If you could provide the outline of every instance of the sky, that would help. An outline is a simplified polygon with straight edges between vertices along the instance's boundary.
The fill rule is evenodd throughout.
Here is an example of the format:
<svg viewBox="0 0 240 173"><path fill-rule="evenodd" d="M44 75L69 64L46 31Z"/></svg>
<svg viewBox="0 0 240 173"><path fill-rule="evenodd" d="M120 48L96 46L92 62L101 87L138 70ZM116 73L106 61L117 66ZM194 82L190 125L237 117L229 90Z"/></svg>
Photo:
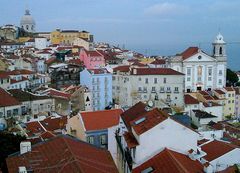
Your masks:
<svg viewBox="0 0 240 173"><path fill-rule="evenodd" d="M94 35L95 41L108 42L112 44L138 51L144 54L153 55L174 55L183 51L190 46L200 46L204 51L212 53L212 43L219 30L227 43L228 67L236 70L240 70L240 0L203 0L199 1L195 0L124 0L34 0L0 0L0 25L9 24L14 24L19 25L22 16L26 8L29 8L31 13L35 20L37 25L37 31L52 31L57 28L66 29L86 30L90 32Z"/></svg>

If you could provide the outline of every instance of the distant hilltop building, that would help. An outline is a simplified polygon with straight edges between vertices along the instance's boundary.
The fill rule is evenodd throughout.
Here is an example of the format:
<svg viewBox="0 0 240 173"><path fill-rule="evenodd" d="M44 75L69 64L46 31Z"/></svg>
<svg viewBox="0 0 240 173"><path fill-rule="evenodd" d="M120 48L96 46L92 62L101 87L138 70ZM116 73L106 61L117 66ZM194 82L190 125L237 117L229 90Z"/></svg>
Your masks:
<svg viewBox="0 0 240 173"><path fill-rule="evenodd" d="M218 88L223 88L226 84L226 73L227 65L226 44L220 32L216 37L212 44L213 46L213 51L212 56L206 53L198 47L190 47L181 53L170 59L171 68L175 70L185 74L185 92L192 92L204 90L212 90Z"/></svg>
<svg viewBox="0 0 240 173"><path fill-rule="evenodd" d="M5 25L1 27L0 28L0 38L4 39L13 40L17 38L19 34L19 28L17 26L9 24Z"/></svg>
<svg viewBox="0 0 240 173"><path fill-rule="evenodd" d="M21 28L28 32L33 33L35 32L36 25L35 21L31 15L29 10L27 9L25 10L25 14L21 19L20 24Z"/></svg>

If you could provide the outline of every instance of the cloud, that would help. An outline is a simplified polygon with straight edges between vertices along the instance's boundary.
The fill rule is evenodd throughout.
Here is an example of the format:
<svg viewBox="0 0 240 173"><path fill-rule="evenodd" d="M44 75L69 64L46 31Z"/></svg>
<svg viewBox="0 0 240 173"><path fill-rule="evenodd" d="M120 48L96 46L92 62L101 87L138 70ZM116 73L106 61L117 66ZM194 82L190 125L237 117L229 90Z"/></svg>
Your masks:
<svg viewBox="0 0 240 173"><path fill-rule="evenodd" d="M188 8L187 6L179 5L175 3L170 3L166 2L164 3L159 3L149 7L144 10L144 13L148 15L149 15L166 16L180 14L185 12L189 9Z"/></svg>

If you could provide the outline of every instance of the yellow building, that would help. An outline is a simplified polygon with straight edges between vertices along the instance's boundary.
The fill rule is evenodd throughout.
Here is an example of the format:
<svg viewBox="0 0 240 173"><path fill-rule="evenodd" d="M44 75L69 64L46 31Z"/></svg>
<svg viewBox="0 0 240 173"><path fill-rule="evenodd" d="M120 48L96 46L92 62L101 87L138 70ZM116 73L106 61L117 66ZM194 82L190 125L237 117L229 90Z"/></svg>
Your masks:
<svg viewBox="0 0 240 173"><path fill-rule="evenodd" d="M58 29L50 33L50 39L52 44L60 44L69 45L73 45L74 41L78 38L81 38L85 40L89 41L91 40L91 36L89 32L85 31L81 31L81 32L77 30L60 30Z"/></svg>
<svg viewBox="0 0 240 173"><path fill-rule="evenodd" d="M224 116L233 116L235 113L235 91L233 87L225 87L223 90L225 93L226 100L223 112L224 112Z"/></svg>

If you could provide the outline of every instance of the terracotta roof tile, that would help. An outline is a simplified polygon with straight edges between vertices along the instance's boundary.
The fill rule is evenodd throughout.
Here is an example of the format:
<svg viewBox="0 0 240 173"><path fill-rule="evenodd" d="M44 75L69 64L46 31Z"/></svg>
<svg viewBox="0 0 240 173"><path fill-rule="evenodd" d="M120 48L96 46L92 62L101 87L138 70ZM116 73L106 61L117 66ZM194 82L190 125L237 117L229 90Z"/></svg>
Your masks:
<svg viewBox="0 0 240 173"><path fill-rule="evenodd" d="M17 105L21 105L21 103L17 100L9 93L5 90L0 87L0 107L4 107Z"/></svg>
<svg viewBox="0 0 240 173"><path fill-rule="evenodd" d="M230 91L235 91L233 87L224 87L225 90Z"/></svg>
<svg viewBox="0 0 240 173"><path fill-rule="evenodd" d="M150 63L151 64L157 65L166 64L166 60L164 59L156 59L156 60Z"/></svg>
<svg viewBox="0 0 240 173"><path fill-rule="evenodd" d="M122 113L123 113L122 109L111 109L113 110L108 110L89 112L80 112L82 118L86 131L96 130L100 130L105 129L118 125L121 112Z"/></svg>
<svg viewBox="0 0 240 173"><path fill-rule="evenodd" d="M107 69L103 68L99 69L88 69L89 72L93 74L99 74L110 73Z"/></svg>
<svg viewBox="0 0 240 173"><path fill-rule="evenodd" d="M214 91L219 94L221 95L226 93L225 92L219 89L215 89Z"/></svg>
<svg viewBox="0 0 240 173"><path fill-rule="evenodd" d="M154 173L160 173L158 172L165 173L190 173L194 173L198 172L199 173L203 173L203 167L199 161L196 161L192 160L186 155L170 150L166 148L158 154L153 157L134 169L133 170L132 172L135 173L140 173L146 169L152 167Z"/></svg>
<svg viewBox="0 0 240 173"><path fill-rule="evenodd" d="M121 117L129 131L131 131L131 129L130 122L135 119L145 114L147 111L146 109L147 105L141 102L139 102L121 114Z"/></svg>
<svg viewBox="0 0 240 173"><path fill-rule="evenodd" d="M199 104L199 101L190 95L188 94L186 95L184 95L184 100L185 104Z"/></svg>
<svg viewBox="0 0 240 173"><path fill-rule="evenodd" d="M134 136L131 132L125 132L123 136L127 144L128 148L132 148L138 146L139 144Z"/></svg>
<svg viewBox="0 0 240 173"><path fill-rule="evenodd" d="M131 74L134 75L184 75L184 74L174 70L170 68L134 68L131 70Z"/></svg>
<svg viewBox="0 0 240 173"><path fill-rule="evenodd" d="M123 65L125 66L120 66L113 68L113 71L116 72L118 71L123 72L129 72L130 70L130 65Z"/></svg>
<svg viewBox="0 0 240 173"><path fill-rule="evenodd" d="M235 146L225 142L215 140L206 144L202 145L201 149L208 154L203 158L206 159L207 161L211 161L214 160L227 153L235 149L236 148Z"/></svg>
<svg viewBox="0 0 240 173"><path fill-rule="evenodd" d="M182 56L183 60L184 60L198 53L199 49L198 47L190 47L185 50L185 51L180 54Z"/></svg>
<svg viewBox="0 0 240 173"><path fill-rule="evenodd" d="M135 119L130 122L132 127L138 136L139 135L140 135L154 127L158 124L162 122L168 118L169 116L168 114L156 108ZM142 121L140 120L144 120L142 122L138 123L135 122Z"/></svg>
<svg viewBox="0 0 240 173"><path fill-rule="evenodd" d="M13 173L18 172L18 166L26 166L27 170L31 170L35 172L47 172L51 173L60 172L60 173L67 172L79 172L94 173L92 172L105 173L107 172L112 173L116 173L118 172L114 162L109 151L102 149L96 147L87 143L80 141L68 136L61 135L51 139L45 142L40 143L32 146L32 151L21 155L18 153L8 157L6 160L9 173Z"/></svg>

